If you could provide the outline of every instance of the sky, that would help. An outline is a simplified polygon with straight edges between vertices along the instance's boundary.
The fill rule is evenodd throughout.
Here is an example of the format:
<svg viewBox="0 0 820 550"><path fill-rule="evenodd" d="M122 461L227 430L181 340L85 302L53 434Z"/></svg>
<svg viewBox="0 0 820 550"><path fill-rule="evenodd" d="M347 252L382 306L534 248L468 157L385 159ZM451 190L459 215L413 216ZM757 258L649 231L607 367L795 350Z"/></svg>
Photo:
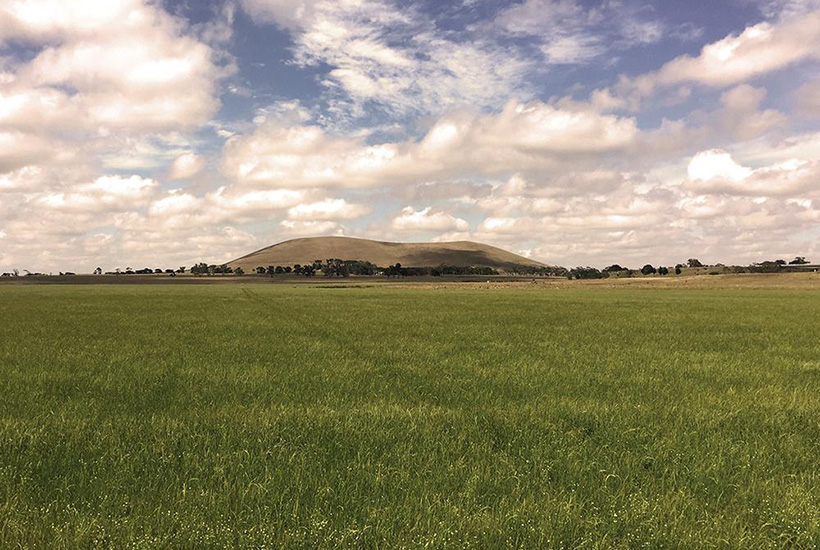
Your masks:
<svg viewBox="0 0 820 550"><path fill-rule="evenodd" d="M606 0L5 0L0 5L0 271L87 272L95 269L191 266L195 262L222 263L273 243L297 237L335 235L407 242L471 240L499 246L547 263L563 265L673 265L694 256L708 263L742 264L800 255L820 262L820 0L689 0L685 2Z"/></svg>

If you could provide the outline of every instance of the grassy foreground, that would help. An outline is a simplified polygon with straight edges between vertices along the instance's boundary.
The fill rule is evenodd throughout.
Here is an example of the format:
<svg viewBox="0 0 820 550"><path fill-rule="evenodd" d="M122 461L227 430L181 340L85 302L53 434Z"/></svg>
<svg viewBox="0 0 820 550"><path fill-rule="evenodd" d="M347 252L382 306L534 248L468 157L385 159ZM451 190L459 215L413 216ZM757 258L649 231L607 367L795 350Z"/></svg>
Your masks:
<svg viewBox="0 0 820 550"><path fill-rule="evenodd" d="M293 288L282 285L222 286L0 287L0 548L436 548L607 549L818 548L820 540L820 292L778 290L476 289Z"/></svg>

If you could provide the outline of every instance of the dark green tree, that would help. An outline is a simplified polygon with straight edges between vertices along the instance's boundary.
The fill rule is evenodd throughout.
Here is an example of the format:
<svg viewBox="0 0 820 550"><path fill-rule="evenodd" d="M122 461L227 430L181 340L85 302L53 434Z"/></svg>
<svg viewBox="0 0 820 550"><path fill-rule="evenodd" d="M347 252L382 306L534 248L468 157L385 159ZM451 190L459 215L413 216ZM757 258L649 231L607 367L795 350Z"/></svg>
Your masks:
<svg viewBox="0 0 820 550"><path fill-rule="evenodd" d="M196 276L200 276L204 274L210 274L209 266L205 263L198 263L190 268L190 272Z"/></svg>

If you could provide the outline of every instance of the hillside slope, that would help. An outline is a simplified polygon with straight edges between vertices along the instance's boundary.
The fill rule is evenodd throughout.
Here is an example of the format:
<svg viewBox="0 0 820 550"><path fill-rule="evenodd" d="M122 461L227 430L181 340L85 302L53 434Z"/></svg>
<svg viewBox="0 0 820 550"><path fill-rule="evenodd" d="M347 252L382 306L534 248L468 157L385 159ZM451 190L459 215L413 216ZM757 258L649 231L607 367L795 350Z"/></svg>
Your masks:
<svg viewBox="0 0 820 550"><path fill-rule="evenodd" d="M228 263L231 268L241 267L247 272L259 266L278 265L282 266L311 263L315 260L324 260L332 258L367 261L383 267L399 263L406 267L431 267L443 264L463 267L482 266L503 270L518 266L543 266L544 264L504 250L484 244L466 241L439 243L396 243L344 237L317 237L289 240L257 251Z"/></svg>

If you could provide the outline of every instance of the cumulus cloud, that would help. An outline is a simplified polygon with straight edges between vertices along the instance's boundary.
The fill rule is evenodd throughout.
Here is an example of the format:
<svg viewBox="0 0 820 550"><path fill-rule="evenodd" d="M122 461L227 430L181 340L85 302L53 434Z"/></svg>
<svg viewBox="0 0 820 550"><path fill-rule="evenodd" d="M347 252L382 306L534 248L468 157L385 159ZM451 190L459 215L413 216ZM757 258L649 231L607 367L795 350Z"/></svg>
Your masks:
<svg viewBox="0 0 820 550"><path fill-rule="evenodd" d="M333 221L318 221L296 220L282 220L278 226L279 233L283 235L300 236L300 237L311 236L334 235L345 235L344 227L337 222Z"/></svg>
<svg viewBox="0 0 820 550"><path fill-rule="evenodd" d="M10 171L46 160L53 155L53 144L40 137L23 133L18 131L3 131L0 125L0 173Z"/></svg>
<svg viewBox="0 0 820 550"><path fill-rule="evenodd" d="M180 155L180 132L194 129L210 120L218 108L218 82L232 71L232 65L212 47L198 39L191 26L148 0L79 0L71 2L52 0L11 0L0 5L0 46L5 56L0 57L0 191L4 191L11 210L3 214L5 230L23 252L36 240L55 250L53 258L40 257L41 261L55 262L59 251L94 245L99 253L127 243L116 232L139 226L139 219L182 198L177 196L152 208L150 202L161 199L159 181L144 174L112 175L103 174L151 169ZM171 171L174 176L194 177L197 159L190 157L180 160ZM106 239L81 234L106 227Z"/></svg>
<svg viewBox="0 0 820 550"><path fill-rule="evenodd" d="M192 227L222 223L237 224L270 220L282 215L286 210L302 203L312 195L303 191L282 189L268 190L246 190L224 186L203 196L199 196L180 190L173 190L158 198L150 204L145 218L139 217L128 221L140 224L153 224L166 227Z"/></svg>
<svg viewBox="0 0 820 550"><path fill-rule="evenodd" d="M51 0L23 0L6 3L0 9L0 40L21 40L42 47L31 60L22 59L12 64L14 79L0 87L0 127L10 125L27 128L82 128L93 131L103 128L159 130L205 123L218 107L215 83L231 69L216 64L214 53L210 47L181 32L182 25L163 10L144 0L113 0L101 3L93 0L84 0L68 3Z"/></svg>
<svg viewBox="0 0 820 550"><path fill-rule="evenodd" d="M256 246L256 237L236 226L249 222L271 220L284 215L288 209L302 203L309 195L302 191L220 188L200 196L183 190L163 191L157 181L137 176L103 176L91 182L56 186L52 189L32 192L36 188L15 186L5 189L6 202L0 201L0 225L11 238L5 252L9 263L25 257L30 262L38 262L37 269L53 267L65 269L66 262L76 267L77 262L103 263L117 259L134 263L161 262L223 261L239 255L247 246ZM43 246L49 254L32 254L32 247ZM16 176L39 179L44 174L34 173Z"/></svg>
<svg viewBox="0 0 820 550"><path fill-rule="evenodd" d="M229 218L234 217L244 218L246 216L255 214L263 216L273 211L289 208L300 203L310 196L307 192L296 190L283 189L263 190L244 190L235 188L221 187L215 192L207 195L205 200L213 206L213 215L225 215Z"/></svg>
<svg viewBox="0 0 820 550"><path fill-rule="evenodd" d="M549 163L625 149L636 141L639 131L634 119L600 114L590 110L567 110L541 102L521 103L512 101L498 113L484 116L464 113L443 117L418 141L391 142L369 145L360 137L334 137L318 126L295 124L283 126L279 120L265 120L250 135L234 137L226 146L222 169L241 182L290 187L363 187L394 184L461 173L497 174L529 167L543 167Z"/></svg>
<svg viewBox="0 0 820 550"><path fill-rule="evenodd" d="M665 64L659 70L631 78L624 77L618 86L619 94L632 98L633 102L660 89L677 85L694 84L717 88L730 86L788 66L803 60L820 58L820 10L776 24L766 22L748 27L740 34L733 34L703 47L698 56L683 55Z"/></svg>
<svg viewBox="0 0 820 550"><path fill-rule="evenodd" d="M326 199L320 202L305 204L300 204L289 209L288 214L289 218L293 220L305 220L309 221L324 220L345 220L358 218L368 214L370 212L370 208L364 205L350 203L343 199Z"/></svg>
<svg viewBox="0 0 820 550"><path fill-rule="evenodd" d="M230 226L209 226L195 231L186 232L181 230L172 232L168 230L129 232L119 235L116 242L117 255L106 257L120 259L119 266L132 264L133 266L172 267L183 265L190 266L192 262L199 261L225 263L238 257L237 251L252 250L260 245L257 237L243 230Z"/></svg>
<svg viewBox="0 0 820 550"><path fill-rule="evenodd" d="M44 193L31 196L6 195L13 211L2 212L2 229L9 237L3 248L3 264L36 270L89 270L98 265L111 269L134 264L155 267L174 267L197 260L224 261L236 256L238 251L256 245L256 238L247 232L211 220L207 223L188 212L195 208L195 197L183 195L164 197L155 192L153 183L127 178L113 188L106 182L99 181L65 193ZM153 193L157 200L149 205L147 196Z"/></svg>
<svg viewBox="0 0 820 550"><path fill-rule="evenodd" d="M820 79L802 85L794 91L793 96L801 114L816 118L820 118Z"/></svg>
<svg viewBox="0 0 820 550"><path fill-rule="evenodd" d="M700 193L759 196L768 197L788 195L793 196L814 187L820 176L820 163L797 159L791 159L787 161L754 169L738 164L728 152L721 150L711 150L698 153L690 162L688 168L689 181L687 187Z"/></svg>
<svg viewBox="0 0 820 550"><path fill-rule="evenodd" d="M734 161L729 153L719 150L713 150L699 153L689 162L688 171L689 178L694 181L708 181L719 178L736 182L742 181L750 175L752 170L748 168L740 166Z"/></svg>
<svg viewBox="0 0 820 550"><path fill-rule="evenodd" d="M718 115L725 129L729 131L735 139L744 140L752 139L765 133L772 128L786 124L786 117L780 112L773 109L760 110L760 106L768 93L765 89L751 86L747 84L741 84L721 94L721 102L724 108Z"/></svg>
<svg viewBox="0 0 820 550"><path fill-rule="evenodd" d="M639 132L634 119L605 115L590 111L570 111L561 109L542 103L519 104L514 102L507 105L499 115L475 120L472 137L478 143L506 146L535 153L554 154L592 153L621 149L630 144L637 136ZM433 130L441 130L442 126Z"/></svg>
<svg viewBox="0 0 820 550"><path fill-rule="evenodd" d="M41 186L43 182L43 171L40 167L34 166L26 166L20 169L0 174L0 192L6 192L28 190L34 190Z"/></svg>
<svg viewBox="0 0 820 550"><path fill-rule="evenodd" d="M413 207L409 206L403 209L400 214L392 220L392 229L402 232L419 232L434 231L438 232L449 231L465 231L469 229L470 225L466 220L456 217L446 212L440 211L434 211L430 206L417 212Z"/></svg>
<svg viewBox="0 0 820 550"><path fill-rule="evenodd" d="M67 190L45 193L38 197L38 200L52 210L74 210L84 212L109 212L128 210L144 205L158 188L157 182L137 176L132 176L127 178L118 176L103 176L91 183L76 185Z"/></svg>
<svg viewBox="0 0 820 550"><path fill-rule="evenodd" d="M188 152L180 155L175 159L171 166L169 173L169 179L176 180L189 179L199 174L204 167L205 161L203 158L193 153Z"/></svg>
<svg viewBox="0 0 820 550"><path fill-rule="evenodd" d="M514 218L516 217L488 217L483 220L478 229L478 233L491 234L506 234L519 235L525 232L534 230L540 224L536 221L526 217Z"/></svg>
<svg viewBox="0 0 820 550"><path fill-rule="evenodd" d="M297 125L293 126L281 126L278 121L265 121L252 135L233 138L226 146L223 165L224 171L241 182L291 187L348 186L352 187L374 185L390 169L395 169L402 160L402 155L397 145L391 144L368 146L359 138L346 139L329 136L321 127Z"/></svg>

